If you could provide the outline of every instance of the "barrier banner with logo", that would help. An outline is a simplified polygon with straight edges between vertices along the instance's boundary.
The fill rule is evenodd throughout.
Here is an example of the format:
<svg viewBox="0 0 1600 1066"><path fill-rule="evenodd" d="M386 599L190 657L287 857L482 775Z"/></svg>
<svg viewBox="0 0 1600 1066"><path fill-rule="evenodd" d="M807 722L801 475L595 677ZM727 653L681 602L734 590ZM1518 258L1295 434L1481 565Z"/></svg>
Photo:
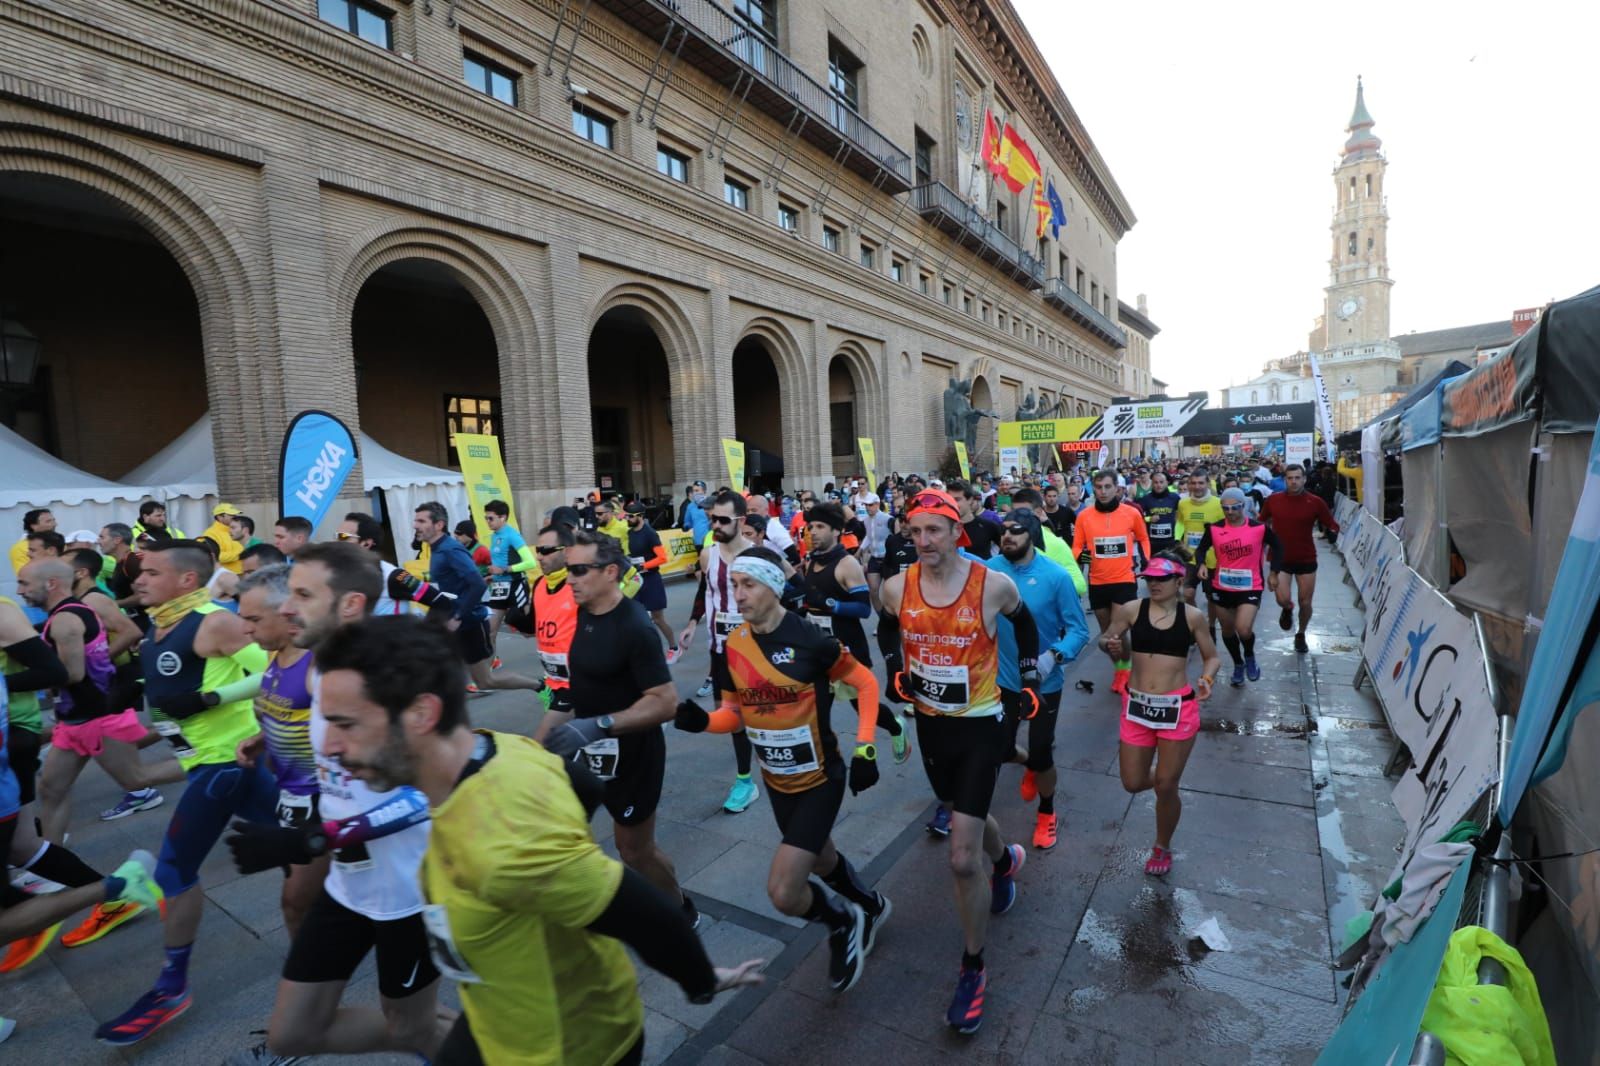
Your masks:
<svg viewBox="0 0 1600 1066"><path fill-rule="evenodd" d="M1097 420L1091 416L1070 418L1001 422L998 427L998 443L1002 448L1026 445L1082 441L1085 437L1085 431Z"/></svg>
<svg viewBox="0 0 1600 1066"><path fill-rule="evenodd" d="M1297 463L1305 465L1309 465L1314 458L1314 433L1308 432L1286 434L1284 438L1284 452L1286 461L1292 464Z"/></svg>
<svg viewBox="0 0 1600 1066"><path fill-rule="evenodd" d="M511 526L518 529L514 501L502 457L498 438L493 435L458 433L453 437L462 470L470 510L480 532L488 529L483 506L491 500L502 500L510 510L508 521Z"/></svg>
<svg viewBox="0 0 1600 1066"><path fill-rule="evenodd" d="M699 556L699 548L690 532L676 529L657 530L667 554L667 561L657 572L663 575L670 575L687 571L695 565Z"/></svg>
<svg viewBox="0 0 1600 1066"><path fill-rule="evenodd" d="M1407 827L1397 871L1403 870L1418 847L1436 841L1465 816L1496 779L1497 715L1488 689L1485 658L1470 620L1404 562L1398 539L1380 537L1370 573L1364 582L1367 620L1362 652L1393 733L1405 744L1412 758L1393 790L1393 800Z"/></svg>
<svg viewBox="0 0 1600 1066"><path fill-rule="evenodd" d="M1223 408L1211 408L1197 412L1185 425L1181 434L1187 438L1239 434L1313 433L1315 426L1315 403L1305 402Z"/></svg>
<svg viewBox="0 0 1600 1066"><path fill-rule="evenodd" d="M1088 428L1080 434L1080 438L1096 438L1107 441L1166 437L1183 435L1185 427L1207 406L1208 398L1203 395L1177 399L1159 399L1113 404L1092 420Z"/></svg>
<svg viewBox="0 0 1600 1066"><path fill-rule="evenodd" d="M1440 419L1442 434L1447 437L1473 437L1535 417L1536 397L1535 374L1535 343L1538 333L1528 335L1510 349L1465 374L1452 379L1443 386Z"/></svg>
<svg viewBox="0 0 1600 1066"><path fill-rule="evenodd" d="M1022 448L1013 446L999 448L999 473L1003 475L1009 475L1020 471L1023 465Z"/></svg>
<svg viewBox="0 0 1600 1066"><path fill-rule="evenodd" d="M971 472L968 454L964 442L956 440L953 444L962 479L971 482Z"/></svg>
<svg viewBox="0 0 1600 1066"><path fill-rule="evenodd" d="M1385 537L1395 539L1378 519L1369 512L1363 511L1359 520L1344 528L1353 530L1348 541L1340 545L1352 582L1358 593L1365 601L1367 579L1373 574L1374 564Z"/></svg>
<svg viewBox="0 0 1600 1066"><path fill-rule="evenodd" d="M722 437L721 441L732 491L742 493L745 488L745 446L740 440Z"/></svg>
<svg viewBox="0 0 1600 1066"><path fill-rule="evenodd" d="M876 476L875 449L873 440L868 437L859 437L858 443L869 488L876 492L878 481Z"/></svg>
<svg viewBox="0 0 1600 1066"><path fill-rule="evenodd" d="M306 410L297 415L286 429L280 453L280 515L306 518L315 530L334 502L359 457L357 445L349 429L336 416L320 410Z"/></svg>

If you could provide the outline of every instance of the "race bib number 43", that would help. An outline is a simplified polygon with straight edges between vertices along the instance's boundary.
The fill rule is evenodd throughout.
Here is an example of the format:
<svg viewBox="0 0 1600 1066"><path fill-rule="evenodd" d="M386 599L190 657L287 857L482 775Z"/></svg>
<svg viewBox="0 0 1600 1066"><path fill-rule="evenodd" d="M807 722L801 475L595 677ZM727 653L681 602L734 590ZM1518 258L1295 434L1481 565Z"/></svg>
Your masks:
<svg viewBox="0 0 1600 1066"><path fill-rule="evenodd" d="M619 757L619 741L615 738L605 738L584 746L583 750L585 759L589 769L594 775L602 780L610 780L616 776Z"/></svg>

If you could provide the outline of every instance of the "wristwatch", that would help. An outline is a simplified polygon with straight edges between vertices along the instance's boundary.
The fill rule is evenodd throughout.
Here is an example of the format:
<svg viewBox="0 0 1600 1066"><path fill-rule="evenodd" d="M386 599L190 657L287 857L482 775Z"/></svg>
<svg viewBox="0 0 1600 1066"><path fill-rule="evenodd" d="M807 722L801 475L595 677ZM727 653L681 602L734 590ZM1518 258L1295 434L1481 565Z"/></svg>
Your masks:
<svg viewBox="0 0 1600 1066"><path fill-rule="evenodd" d="M876 757L876 749L875 744L869 743L865 743L856 745L853 755L871 761L875 761Z"/></svg>
<svg viewBox="0 0 1600 1066"><path fill-rule="evenodd" d="M606 736L611 736L614 723L613 716L609 714L601 716L596 720L597 724Z"/></svg>

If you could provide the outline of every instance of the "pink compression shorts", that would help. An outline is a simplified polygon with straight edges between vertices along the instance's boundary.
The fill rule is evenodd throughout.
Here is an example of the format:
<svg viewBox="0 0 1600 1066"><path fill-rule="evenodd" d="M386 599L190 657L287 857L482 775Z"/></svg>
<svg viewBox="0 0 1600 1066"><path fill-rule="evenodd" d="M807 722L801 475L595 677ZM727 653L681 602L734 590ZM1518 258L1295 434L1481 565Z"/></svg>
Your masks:
<svg viewBox="0 0 1600 1066"><path fill-rule="evenodd" d="M1198 703L1192 687L1185 687L1163 695L1181 697L1177 725L1166 728L1157 728L1130 719L1128 713L1132 696L1138 693L1124 693L1122 697L1122 712L1120 726L1120 740L1131 745L1150 748L1157 745L1158 740L1183 741L1194 737L1199 730L1200 718Z"/></svg>
<svg viewBox="0 0 1600 1066"><path fill-rule="evenodd" d="M106 738L135 744L147 735L148 730L131 707L117 714L103 716L78 724L56 722L52 731L51 742L53 746L93 759L102 753Z"/></svg>

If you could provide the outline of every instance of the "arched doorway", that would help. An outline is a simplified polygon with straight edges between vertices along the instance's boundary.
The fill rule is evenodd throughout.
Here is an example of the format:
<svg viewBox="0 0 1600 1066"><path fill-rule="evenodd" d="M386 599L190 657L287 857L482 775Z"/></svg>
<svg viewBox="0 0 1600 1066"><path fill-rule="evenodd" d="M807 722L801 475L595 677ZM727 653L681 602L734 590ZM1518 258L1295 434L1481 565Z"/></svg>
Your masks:
<svg viewBox="0 0 1600 1066"><path fill-rule="evenodd" d="M674 446L668 357L649 314L635 305L616 305L601 315L591 332L588 353L588 371L595 470L598 488L673 501L675 493Z"/></svg>
<svg viewBox="0 0 1600 1066"><path fill-rule="evenodd" d="M867 435L862 430L861 392L849 359L837 354L830 362L828 374L830 472L837 476L853 473L861 469L857 438Z"/></svg>
<svg viewBox="0 0 1600 1066"><path fill-rule="evenodd" d="M494 331L482 307L452 269L431 259L405 258L389 263L368 276L357 293L350 321L361 429L392 451L432 465L460 467L451 438L457 432L499 435L503 456L509 451L502 416L498 352Z"/></svg>
<svg viewBox="0 0 1600 1066"><path fill-rule="evenodd" d="M974 471L996 471L995 441L996 423L993 417L985 414L977 423L975 431L975 445L972 466ZM993 394L986 378L980 375L973 382L970 399L973 409L977 411L995 411Z"/></svg>
<svg viewBox="0 0 1600 1066"><path fill-rule="evenodd" d="M745 444L747 480L754 491L777 491L781 486L785 467L782 393L777 365L764 339L748 335L735 348L732 359L735 420L735 436Z"/></svg>
<svg viewBox="0 0 1600 1066"><path fill-rule="evenodd" d="M37 446L90 473L117 480L179 436L209 410L207 369L198 300L186 272L154 235L113 197L65 178L12 171L0 175L0 331L36 341L36 360L0 367L0 422ZM229 387L250 389L250 382L234 382Z"/></svg>

